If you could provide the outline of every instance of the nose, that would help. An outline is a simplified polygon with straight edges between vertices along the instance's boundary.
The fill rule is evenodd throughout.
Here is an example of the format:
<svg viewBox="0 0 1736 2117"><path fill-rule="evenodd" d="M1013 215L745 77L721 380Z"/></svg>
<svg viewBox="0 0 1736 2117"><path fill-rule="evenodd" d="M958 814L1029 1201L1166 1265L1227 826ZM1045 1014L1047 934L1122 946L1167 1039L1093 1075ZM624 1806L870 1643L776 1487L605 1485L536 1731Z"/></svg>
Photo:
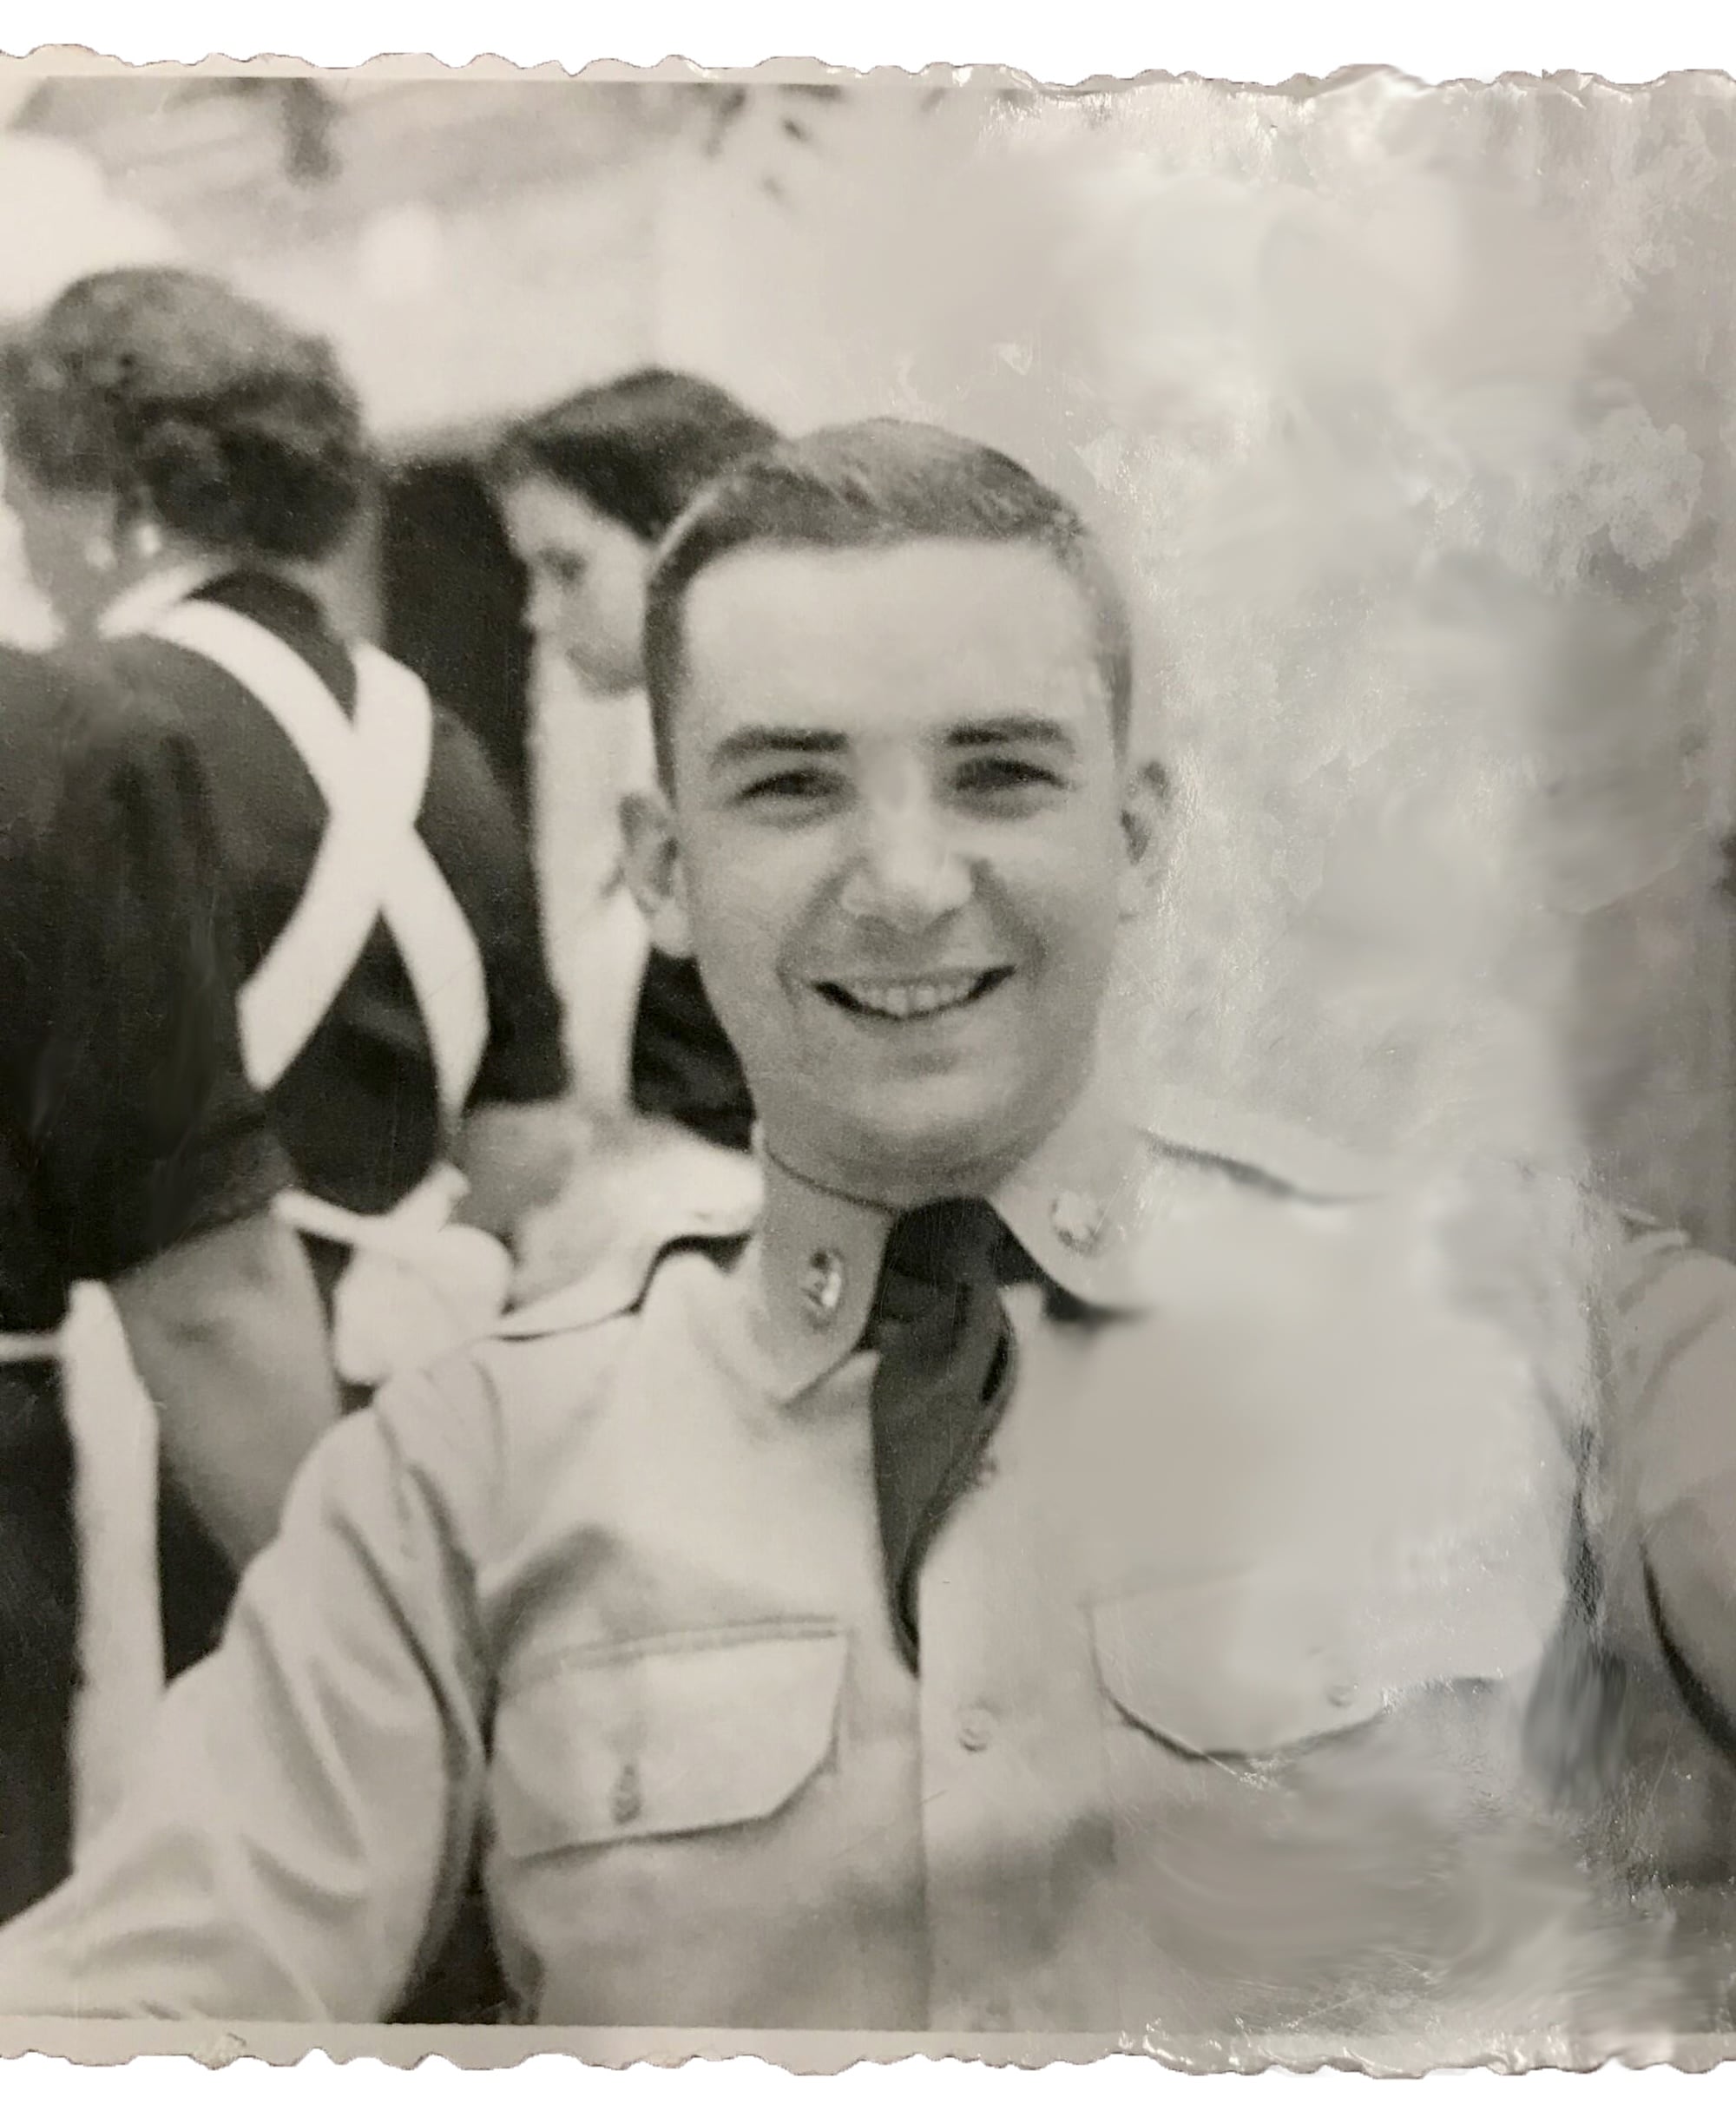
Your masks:
<svg viewBox="0 0 1736 2117"><path fill-rule="evenodd" d="M860 844L840 893L840 906L849 916L908 933L920 932L964 906L975 887L971 868L930 799L906 798L874 805L865 817Z"/></svg>

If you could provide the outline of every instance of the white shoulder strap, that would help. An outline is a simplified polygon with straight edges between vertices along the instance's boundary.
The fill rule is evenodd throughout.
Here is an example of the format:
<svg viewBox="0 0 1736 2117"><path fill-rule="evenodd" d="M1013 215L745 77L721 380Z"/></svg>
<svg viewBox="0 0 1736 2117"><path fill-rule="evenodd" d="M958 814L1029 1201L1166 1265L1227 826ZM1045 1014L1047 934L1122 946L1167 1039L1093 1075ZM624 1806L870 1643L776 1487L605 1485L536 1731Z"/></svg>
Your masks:
<svg viewBox="0 0 1736 2117"><path fill-rule="evenodd" d="M485 970L480 943L444 877L414 826L414 811L394 842L381 908L414 989L431 1042L443 1108L455 1121L464 1108L488 1045L490 1018ZM425 787L431 756L434 712L426 688L414 673L371 645L354 649L358 682L356 728L363 769L378 781L394 766L398 745L407 745L413 727L419 787Z"/></svg>
<svg viewBox="0 0 1736 2117"><path fill-rule="evenodd" d="M483 963L475 935L415 825L426 788L432 744L432 707L425 688L413 674L371 647L357 648L358 697L352 720L300 654L251 618L212 602L188 602L152 623L149 634L215 661L260 702L294 746L328 805L328 825L299 904L243 990L240 1009L243 1051L250 1079L263 1090L274 1086L307 1044L356 966L377 920L385 920L404 963L430 1038L443 1110L455 1119L467 1099L487 1042L488 1009Z"/></svg>

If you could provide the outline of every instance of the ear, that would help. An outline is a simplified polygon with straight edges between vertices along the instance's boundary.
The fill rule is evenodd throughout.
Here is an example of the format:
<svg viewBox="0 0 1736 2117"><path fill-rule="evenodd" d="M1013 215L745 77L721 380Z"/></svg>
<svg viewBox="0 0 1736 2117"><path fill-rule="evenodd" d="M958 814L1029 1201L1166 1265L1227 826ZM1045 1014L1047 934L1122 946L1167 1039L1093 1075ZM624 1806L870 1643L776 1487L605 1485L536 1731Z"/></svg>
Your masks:
<svg viewBox="0 0 1736 2117"><path fill-rule="evenodd" d="M654 946L665 955L684 958L693 953L685 876L670 804L661 788L626 795L621 805L624 868L628 886L648 923Z"/></svg>
<svg viewBox="0 0 1736 2117"><path fill-rule="evenodd" d="M1167 773L1157 759L1128 762L1121 787L1120 821L1127 861L1121 893L1121 916L1126 920L1147 911L1164 878L1173 839L1171 786Z"/></svg>
<svg viewBox="0 0 1736 2117"><path fill-rule="evenodd" d="M140 567L150 567L162 556L165 547L165 536L156 516L148 508L141 507L128 511L116 510L115 546L123 556Z"/></svg>
<svg viewBox="0 0 1736 2117"><path fill-rule="evenodd" d="M117 496L106 493L69 496L69 503L80 509L79 519L84 532L80 551L86 565L93 575L108 575L121 570L128 556L126 533L128 512Z"/></svg>

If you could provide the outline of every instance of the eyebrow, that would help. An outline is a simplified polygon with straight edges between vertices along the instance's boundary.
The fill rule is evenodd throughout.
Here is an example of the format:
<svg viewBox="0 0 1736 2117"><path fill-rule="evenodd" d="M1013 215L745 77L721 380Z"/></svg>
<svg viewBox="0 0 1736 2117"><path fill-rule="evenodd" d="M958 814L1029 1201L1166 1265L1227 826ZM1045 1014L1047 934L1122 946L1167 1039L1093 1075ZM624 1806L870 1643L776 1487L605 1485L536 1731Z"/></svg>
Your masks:
<svg viewBox="0 0 1736 2117"><path fill-rule="evenodd" d="M1038 715L1010 714L968 722L948 732L947 743L950 748L972 748L1023 743L1033 743L1071 751L1077 746L1074 733L1061 721Z"/></svg>
<svg viewBox="0 0 1736 2117"><path fill-rule="evenodd" d="M751 725L734 731L718 744L709 760L713 768L725 767L770 755L789 753L836 755L848 749L847 739L840 733L818 729Z"/></svg>

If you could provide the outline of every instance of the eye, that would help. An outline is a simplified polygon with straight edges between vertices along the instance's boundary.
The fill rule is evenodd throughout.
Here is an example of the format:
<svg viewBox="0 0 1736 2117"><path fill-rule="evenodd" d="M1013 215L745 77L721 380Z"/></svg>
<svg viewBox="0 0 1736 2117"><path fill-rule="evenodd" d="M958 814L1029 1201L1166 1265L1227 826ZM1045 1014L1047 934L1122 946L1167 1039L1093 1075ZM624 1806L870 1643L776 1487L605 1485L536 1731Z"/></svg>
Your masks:
<svg viewBox="0 0 1736 2117"><path fill-rule="evenodd" d="M586 561L575 555L555 552L542 555L538 562L539 569L546 579L559 590L569 591L579 585L584 578L587 569Z"/></svg>
<svg viewBox="0 0 1736 2117"><path fill-rule="evenodd" d="M740 803L766 806L793 805L823 801L833 796L839 785L839 774L819 766L804 765L787 767L755 777L740 789L735 799Z"/></svg>
<svg viewBox="0 0 1736 2117"><path fill-rule="evenodd" d="M1061 772L1027 755L998 753L972 757L961 764L955 775L956 790L968 797L1003 801L1036 798L1048 792L1063 789L1069 784Z"/></svg>

